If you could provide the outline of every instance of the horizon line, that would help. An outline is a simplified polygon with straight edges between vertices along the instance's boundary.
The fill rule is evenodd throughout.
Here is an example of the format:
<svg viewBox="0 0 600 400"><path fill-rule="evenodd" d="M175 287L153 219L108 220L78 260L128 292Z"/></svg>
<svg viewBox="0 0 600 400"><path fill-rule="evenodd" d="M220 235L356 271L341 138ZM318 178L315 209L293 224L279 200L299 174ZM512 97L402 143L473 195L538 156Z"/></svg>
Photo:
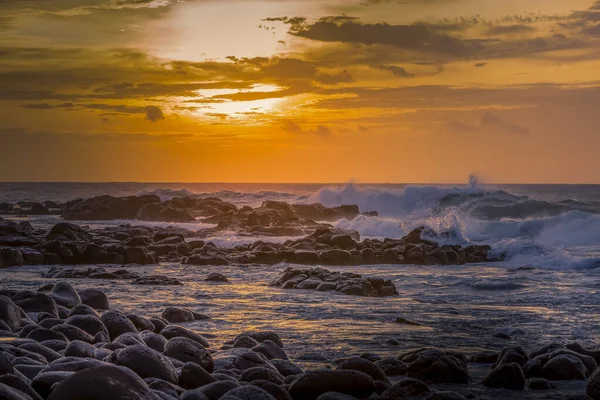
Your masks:
<svg viewBox="0 0 600 400"><path fill-rule="evenodd" d="M468 186L469 182L351 182L349 181L343 182L251 182L221 181L0 181L0 184L154 184L190 184L217 185L221 184L240 185L334 185L431 185L463 185ZM519 183L511 182L480 182L475 186L488 185L568 185L572 186L579 185L587 185L591 186L596 185L600 185L600 182L592 183L542 182L523 182Z"/></svg>

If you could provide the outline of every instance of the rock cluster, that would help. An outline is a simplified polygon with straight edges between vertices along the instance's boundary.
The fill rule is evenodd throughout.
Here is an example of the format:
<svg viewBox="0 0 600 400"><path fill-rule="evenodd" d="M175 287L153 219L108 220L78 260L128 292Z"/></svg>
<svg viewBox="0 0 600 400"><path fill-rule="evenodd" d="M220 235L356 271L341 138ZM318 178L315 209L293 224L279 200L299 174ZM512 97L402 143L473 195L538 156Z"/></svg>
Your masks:
<svg viewBox="0 0 600 400"><path fill-rule="evenodd" d="M307 265L411 264L444 265L496 261L488 256L490 246L479 246L439 245L429 238L435 238L436 232L422 228L417 229L400 239L372 240L368 239L361 241L358 232L319 226L307 236L282 243L268 243L261 241L229 248L223 248L197 238L207 232L170 227L151 227L124 225L94 229L67 222L58 223L48 231L35 229L27 222L18 223L0 219L0 267L27 265L133 264L146 265L165 261L196 265L257 264L274 264L282 262ZM270 203L267 215L285 213ZM268 224L271 219L260 220L260 224Z"/></svg>
<svg viewBox="0 0 600 400"><path fill-rule="evenodd" d="M287 289L304 289L320 291L335 291L343 294L367 297L385 297L399 295L393 283L389 280L371 277L362 277L361 275L347 272L342 273L338 272L332 272L324 268L301 269L287 268L277 280L273 281L270 285Z"/></svg>
<svg viewBox="0 0 600 400"><path fill-rule="evenodd" d="M491 372L481 383L493 389L530 390L555 390L551 381L588 378L587 395L594 400L600 399L600 370L596 367L600 351L586 349L578 344L555 344L527 353L520 347L505 348L499 353L468 359L463 353L432 348L414 350L386 358L371 354L335 360L331 369L324 368L306 371L289 359L281 336L271 331L244 332L216 349L200 334L179 324L208 318L185 308L167 307L159 318L108 310L108 299L99 291L91 289L78 291L66 282L60 282L39 292L17 291L0 291L0 380L0 398L15 400L109 400L217 400L354 400L367 398L385 400L410 399L467 399L461 393L474 385L481 385L469 376L469 362L494 361ZM432 385L451 384L455 392L433 390Z"/></svg>

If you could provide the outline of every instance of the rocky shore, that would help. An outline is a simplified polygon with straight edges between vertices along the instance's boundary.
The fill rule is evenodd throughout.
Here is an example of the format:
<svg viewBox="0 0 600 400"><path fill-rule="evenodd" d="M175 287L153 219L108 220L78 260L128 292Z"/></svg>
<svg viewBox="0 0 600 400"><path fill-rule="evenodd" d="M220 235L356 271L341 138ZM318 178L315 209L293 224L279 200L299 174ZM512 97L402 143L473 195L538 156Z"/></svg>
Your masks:
<svg viewBox="0 0 600 400"><path fill-rule="evenodd" d="M239 207L215 198L200 199L184 198L161 202L157 196L147 196L120 198L102 196L85 200L76 200L63 204L39 204L61 213L64 219L85 221L125 219L140 219L154 221L181 221L180 214L190 214L185 220L209 223L215 226L195 231L178 227L158 227L124 224L101 228L66 222L61 222L46 230L35 227L26 221L16 222L0 218L0 267L25 265L136 264L144 265L168 262L196 265L259 264L276 264L282 262L307 265L359 265L382 264L453 265L497 261L489 255L491 248L487 246L440 245L437 239L451 240L451 234L424 228L416 229L401 239L361 240L359 232L340 230L324 221L356 218L360 213L358 207L352 205L330 208L318 204L304 205L292 205L282 202L266 201L258 208ZM233 232L238 235L299 237L282 243L268 243L261 241L228 248L220 247L205 239L221 232ZM26 210L25 205L1 205L5 213L29 213L33 210L42 211L35 203Z"/></svg>
<svg viewBox="0 0 600 400"><path fill-rule="evenodd" d="M466 353L435 348L401 349L393 357L367 353L304 367L300 360L291 360L285 349L285 338L272 331L243 332L231 338L206 337L185 325L211 318L196 311L173 306L165 308L160 316L145 316L134 313L122 313L111 308L109 298L98 289L77 289L66 282L60 281L33 291L2 290L0 296L0 398L13 400L42 399L102 400L106 399L270 400L435 399L441 400L509 398L522 392L538 398L564 398L556 387L566 381L583 382L581 392L569 399L600 399L600 350L589 350L576 343L556 343L527 351L519 346L506 347L499 352ZM474 371L486 371L482 377Z"/></svg>

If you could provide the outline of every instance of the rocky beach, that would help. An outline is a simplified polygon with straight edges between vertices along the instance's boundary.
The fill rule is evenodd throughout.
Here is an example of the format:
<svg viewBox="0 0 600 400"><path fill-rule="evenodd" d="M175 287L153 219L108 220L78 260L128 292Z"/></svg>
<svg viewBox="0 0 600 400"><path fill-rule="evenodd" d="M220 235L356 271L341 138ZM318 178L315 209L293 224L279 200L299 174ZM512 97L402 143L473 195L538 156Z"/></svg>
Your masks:
<svg viewBox="0 0 600 400"><path fill-rule="evenodd" d="M378 236L363 228L365 221L389 224L388 210L375 204L318 202L263 199L250 203L230 201L222 196L187 196L166 198L153 194L124 196L105 195L79 199L8 202L0 204L0 399L151 399L224 400L479 399L600 399L598 332L598 270L581 273L541 268L526 262L512 268L510 248L465 238L463 231L417 220L400 235ZM449 196L444 203L457 202Z"/></svg>

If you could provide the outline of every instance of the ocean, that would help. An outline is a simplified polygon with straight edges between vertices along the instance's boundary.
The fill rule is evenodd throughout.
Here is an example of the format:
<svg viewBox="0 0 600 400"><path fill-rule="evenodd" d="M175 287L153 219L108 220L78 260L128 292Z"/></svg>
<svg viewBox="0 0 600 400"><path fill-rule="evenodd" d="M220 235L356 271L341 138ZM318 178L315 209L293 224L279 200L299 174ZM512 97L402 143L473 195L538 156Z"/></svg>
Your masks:
<svg viewBox="0 0 600 400"><path fill-rule="evenodd" d="M498 351L507 346L521 346L528 351L553 343L578 342L589 348L597 348L600 337L600 185L480 185L473 178L468 184L458 185L293 184L83 183L0 183L0 202L39 201L51 200L64 202L76 198L109 194L115 196L154 194L164 199L186 196L204 197L215 196L240 205L256 206L268 199L297 203L321 203L327 206L357 204L361 211L378 211L379 217L360 216L353 220L339 220L334 223L337 227L357 230L363 238L400 238L415 227L426 225L444 233L449 243L492 245L493 252L506 258L502 262L453 266L389 265L364 265L326 268L342 272L351 272L391 279L400 295L384 298L366 298L306 290L286 290L267 286L291 265L284 263L273 265L196 266L173 263L135 267L136 273L165 275L180 280L184 286L142 286L116 280L68 279L75 288L98 288L109 296L112 308L147 316L158 315L168 306L184 307L209 315L211 319L185 324L206 337L215 349L245 330L273 330L282 336L287 354L305 369L324 368L336 359L365 353L375 353L383 357L394 357L406 350L432 346L460 351L468 355L484 351ZM479 384L489 372L489 364L469 364L472 385L437 385L436 389L453 390L481 399L557 399L585 392L585 381L554 382L559 389L550 396L547 392L488 389ZM0 289L34 290L52 281L41 276L50 266L23 266L0 269ZM231 231L207 239L222 247L257 241L286 241L286 237L240 237ZM177 225L193 230L213 227L203 223L172 224L160 222L121 220L117 221L71 221L93 227L126 223L144 225ZM29 220L34 227L48 227L60 221L60 216L13 216L4 216L16 220ZM228 276L229 285L209 284L203 280L214 271ZM398 317L416 321L419 326L394 323Z"/></svg>
<svg viewBox="0 0 600 400"><path fill-rule="evenodd" d="M453 243L490 244L497 255L503 255L505 259L501 266L509 268L528 266L545 269L562 270L582 270L600 268L600 185L492 185L478 184L476 178L471 178L468 184L443 185L371 184L241 184L219 183L0 183L0 202L40 201L51 200L63 202L77 198L86 198L100 195L127 196L146 194L154 194L164 199L176 197L216 197L240 205L259 206L264 200L276 200L294 203L320 203L330 207L345 204L357 204L362 212L377 211L380 217L362 216L351 221L343 220L336 222L337 227L356 230L365 238L399 238L417 226L429 226L438 231L452 232L449 240ZM222 245L233 244L254 239L227 234L211 239ZM31 217L35 221L44 224L55 222L56 217ZM202 229L203 224L179 224L187 228ZM116 224L124 221L108 221L104 224Z"/></svg>

